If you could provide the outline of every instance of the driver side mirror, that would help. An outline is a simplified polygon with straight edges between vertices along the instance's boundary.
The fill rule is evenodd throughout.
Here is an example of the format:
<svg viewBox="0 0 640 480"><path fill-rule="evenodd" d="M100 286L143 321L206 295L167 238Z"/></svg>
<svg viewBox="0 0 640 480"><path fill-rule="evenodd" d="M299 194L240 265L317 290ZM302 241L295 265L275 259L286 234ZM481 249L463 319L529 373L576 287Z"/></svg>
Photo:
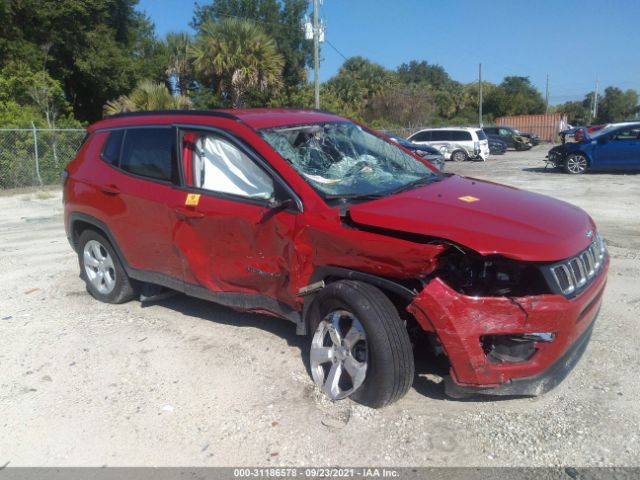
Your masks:
<svg viewBox="0 0 640 480"><path fill-rule="evenodd" d="M599 144L603 144L607 143L608 139L609 138L605 135L598 138L597 143Z"/></svg>
<svg viewBox="0 0 640 480"><path fill-rule="evenodd" d="M290 197L285 197L278 200L274 194L268 199L266 208L263 211L259 223L264 223L266 222L277 214L291 207L295 206L294 200Z"/></svg>

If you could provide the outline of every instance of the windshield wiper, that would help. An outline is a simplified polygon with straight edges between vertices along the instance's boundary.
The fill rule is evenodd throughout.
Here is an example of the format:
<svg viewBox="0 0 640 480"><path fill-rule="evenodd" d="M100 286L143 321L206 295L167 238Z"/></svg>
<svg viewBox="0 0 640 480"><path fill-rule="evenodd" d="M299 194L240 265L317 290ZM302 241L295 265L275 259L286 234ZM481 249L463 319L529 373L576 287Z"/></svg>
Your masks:
<svg viewBox="0 0 640 480"><path fill-rule="evenodd" d="M324 194L325 199L330 200L336 200L340 199L351 200L372 200L382 198L388 195L388 193L381 193L359 194L346 194L342 195L338 194Z"/></svg>

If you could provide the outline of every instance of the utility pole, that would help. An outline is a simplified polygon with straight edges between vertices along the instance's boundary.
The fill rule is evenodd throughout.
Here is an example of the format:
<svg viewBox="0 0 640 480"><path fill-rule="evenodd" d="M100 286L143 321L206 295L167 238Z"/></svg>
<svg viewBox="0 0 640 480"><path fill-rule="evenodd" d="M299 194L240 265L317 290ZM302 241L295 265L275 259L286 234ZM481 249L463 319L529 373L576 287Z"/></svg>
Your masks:
<svg viewBox="0 0 640 480"><path fill-rule="evenodd" d="M315 106L316 110L320 108L320 100L319 77L319 34L320 34L318 22L318 0L313 0L313 32L314 54L314 86Z"/></svg>
<svg viewBox="0 0 640 480"><path fill-rule="evenodd" d="M546 84L545 103L545 113L548 113L549 101L549 76L547 73L546 78Z"/></svg>
<svg viewBox="0 0 640 480"><path fill-rule="evenodd" d="M479 127L482 128L483 126L483 121L482 117L483 115L482 111L483 103L483 94L482 73L482 65L480 62L479 67Z"/></svg>
<svg viewBox="0 0 640 480"><path fill-rule="evenodd" d="M599 83L597 77L596 79L595 88L593 106L593 122L597 116L598 102L598 91Z"/></svg>

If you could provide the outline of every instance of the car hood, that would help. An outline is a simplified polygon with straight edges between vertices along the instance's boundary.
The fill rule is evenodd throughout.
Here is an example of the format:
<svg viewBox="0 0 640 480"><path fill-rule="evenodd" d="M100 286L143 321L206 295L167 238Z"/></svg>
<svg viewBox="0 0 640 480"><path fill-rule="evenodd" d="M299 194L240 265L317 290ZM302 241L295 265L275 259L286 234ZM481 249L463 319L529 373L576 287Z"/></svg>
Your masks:
<svg viewBox="0 0 640 480"><path fill-rule="evenodd" d="M586 212L570 204L553 198L482 180L456 176L449 176L439 182L380 199L352 206L349 210L351 220L357 225L372 227L398 233L404 232L443 239L468 247L483 255L497 254L506 257L525 261L550 262L561 260L574 255L589 246L596 226Z"/></svg>

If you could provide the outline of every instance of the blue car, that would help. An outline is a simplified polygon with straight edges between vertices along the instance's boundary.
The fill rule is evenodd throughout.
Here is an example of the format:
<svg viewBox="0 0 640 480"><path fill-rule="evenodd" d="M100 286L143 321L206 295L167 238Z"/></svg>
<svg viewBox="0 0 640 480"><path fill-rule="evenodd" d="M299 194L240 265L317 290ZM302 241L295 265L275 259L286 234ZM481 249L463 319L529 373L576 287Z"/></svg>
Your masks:
<svg viewBox="0 0 640 480"><path fill-rule="evenodd" d="M587 171L625 171L640 170L640 122L634 123L623 123L611 124L591 134L585 133L583 141L563 144L552 148L548 153L547 162L571 174L581 174Z"/></svg>

